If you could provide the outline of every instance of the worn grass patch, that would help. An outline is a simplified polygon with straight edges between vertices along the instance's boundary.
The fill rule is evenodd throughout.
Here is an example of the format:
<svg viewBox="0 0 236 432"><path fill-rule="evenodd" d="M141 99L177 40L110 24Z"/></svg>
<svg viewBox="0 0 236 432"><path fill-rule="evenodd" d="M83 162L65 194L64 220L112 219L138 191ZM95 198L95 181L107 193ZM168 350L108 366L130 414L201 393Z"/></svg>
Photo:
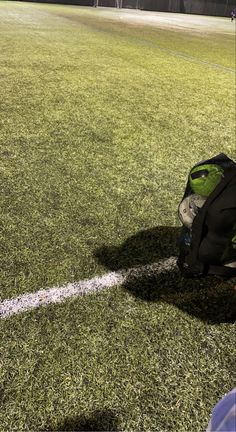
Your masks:
<svg viewBox="0 0 236 432"><path fill-rule="evenodd" d="M92 277L114 269L148 263L177 253L175 241L178 234L177 207L183 192L189 168L198 161L223 151L231 157L236 158L234 134L235 114L233 87L234 81L234 39L228 34L204 35L117 23L97 16L96 10L63 6L0 2L0 77L1 81L0 120L0 171L1 175L0 258L1 299L12 297L41 288ZM115 430L204 430L212 405L226 392L234 386L234 318L232 285L214 280L187 282L174 273L160 276L144 275L127 280L124 285L101 294L13 317L1 322L3 362L2 373L2 406L0 422L2 430L76 430L85 428Z"/></svg>

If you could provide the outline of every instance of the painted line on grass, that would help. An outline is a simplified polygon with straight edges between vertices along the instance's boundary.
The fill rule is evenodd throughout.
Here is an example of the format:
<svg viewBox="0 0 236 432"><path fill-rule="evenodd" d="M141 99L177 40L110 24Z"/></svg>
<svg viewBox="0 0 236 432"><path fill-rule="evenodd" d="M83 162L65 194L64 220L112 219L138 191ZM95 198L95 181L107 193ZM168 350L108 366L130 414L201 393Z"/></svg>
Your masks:
<svg viewBox="0 0 236 432"><path fill-rule="evenodd" d="M107 273L100 277L96 277L73 283L69 283L65 285L50 288L42 289L34 293L29 293L15 298L3 300L0 304L0 318L6 318L12 315L20 313L51 304L61 303L65 301L66 299L85 295L103 290L124 283L129 276L141 276L144 274L155 274L167 272L176 269L176 257L170 257L152 264L143 266L138 266L130 269Z"/></svg>
<svg viewBox="0 0 236 432"><path fill-rule="evenodd" d="M165 52L176 57L178 57L191 62L199 64L205 65L212 68L217 68L227 72L235 73L235 69L233 68L227 67L223 65L217 63L213 63L206 60L203 60L180 51L174 50L170 50L172 49L162 47L159 45L150 41L138 39L135 39L136 42L141 45L146 46L150 46L151 48L155 48L159 50L160 51Z"/></svg>

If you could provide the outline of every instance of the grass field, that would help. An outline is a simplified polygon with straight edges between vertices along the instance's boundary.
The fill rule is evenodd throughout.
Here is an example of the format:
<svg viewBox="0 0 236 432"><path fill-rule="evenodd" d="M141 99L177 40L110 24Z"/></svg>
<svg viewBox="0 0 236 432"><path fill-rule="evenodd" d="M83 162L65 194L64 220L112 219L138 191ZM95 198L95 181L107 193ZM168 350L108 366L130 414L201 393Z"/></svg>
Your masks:
<svg viewBox="0 0 236 432"><path fill-rule="evenodd" d="M2 301L38 290L103 275L111 271L154 263L177 254L176 241L179 231L177 207L182 196L190 166L223 151L236 160L234 72L235 62L235 26L228 18L183 17L183 24L173 21L174 14L153 14L134 11L121 11L57 5L0 1L0 157L1 188L0 203L0 277ZM211 278L200 280L184 280L175 269L160 274L140 272L129 277L124 284L93 294L9 317L0 321L1 343L1 391L0 431L112 430L117 431L202 431L206 428L213 404L235 386L235 334L236 300L233 288L235 280L224 282Z"/></svg>

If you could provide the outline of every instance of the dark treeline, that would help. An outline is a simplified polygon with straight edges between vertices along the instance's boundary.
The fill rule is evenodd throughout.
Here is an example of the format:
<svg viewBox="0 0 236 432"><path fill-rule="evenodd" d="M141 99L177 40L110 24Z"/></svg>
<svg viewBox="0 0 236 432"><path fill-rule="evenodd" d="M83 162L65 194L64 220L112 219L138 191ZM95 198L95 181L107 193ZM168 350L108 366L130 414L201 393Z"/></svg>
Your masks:
<svg viewBox="0 0 236 432"><path fill-rule="evenodd" d="M76 5L97 7L95 6L127 8L154 11L169 12L193 14L205 15L222 16L230 17L231 12L235 6L235 0L39 0L29 0L32 1L46 3L56 3Z"/></svg>

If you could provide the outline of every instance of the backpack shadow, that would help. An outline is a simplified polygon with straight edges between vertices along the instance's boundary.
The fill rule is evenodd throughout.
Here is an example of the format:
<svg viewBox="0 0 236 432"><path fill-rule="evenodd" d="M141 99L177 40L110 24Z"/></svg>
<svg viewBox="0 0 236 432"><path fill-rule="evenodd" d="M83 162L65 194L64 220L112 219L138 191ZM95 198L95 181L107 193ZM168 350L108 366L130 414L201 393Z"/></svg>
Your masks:
<svg viewBox="0 0 236 432"><path fill-rule="evenodd" d="M121 246L104 246L98 249L94 252L94 256L98 262L108 269L115 271L122 269L128 269L136 266L150 264L162 259L178 254L177 240L180 235L181 228L177 227L158 226L151 229L141 231L127 239Z"/></svg>
<svg viewBox="0 0 236 432"><path fill-rule="evenodd" d="M231 323L236 320L236 292L233 288L233 281L223 281L222 278L211 276L203 278L187 279L183 278L177 268L171 269L166 268L161 272L157 272L150 266L146 268L132 268L138 266L143 266L154 263L164 258L172 256L177 256L178 252L177 241L180 234L180 228L174 227L155 227L155 228L140 232L129 238L120 246L113 246L103 247L94 252L94 256L101 264L110 270L116 271L122 269L126 270L131 269L128 273L122 286L134 296L147 302L165 302L173 305L192 316L210 324Z"/></svg>
<svg viewBox="0 0 236 432"><path fill-rule="evenodd" d="M159 274L149 272L140 274L131 272L126 279L122 287L134 296L146 302L164 302L173 305L189 315L197 318L209 324L232 323L236 321L236 290L234 290L230 281L224 281L219 278L210 276L205 278L185 279L176 270Z"/></svg>

